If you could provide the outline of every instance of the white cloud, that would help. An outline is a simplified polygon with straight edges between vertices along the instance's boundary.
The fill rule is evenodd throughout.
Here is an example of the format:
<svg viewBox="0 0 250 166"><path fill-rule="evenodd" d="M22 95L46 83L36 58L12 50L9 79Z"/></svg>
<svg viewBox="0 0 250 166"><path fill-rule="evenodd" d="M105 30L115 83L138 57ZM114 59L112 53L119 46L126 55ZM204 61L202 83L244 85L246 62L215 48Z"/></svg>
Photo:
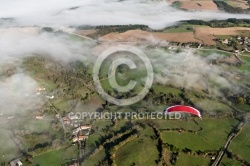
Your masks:
<svg viewBox="0 0 250 166"><path fill-rule="evenodd" d="M26 111L30 109L39 108L43 102L42 101L40 97L35 94L37 85L36 81L29 77L24 74L20 73L19 74L15 74L10 77L3 79L0 80L0 113L10 113Z"/></svg>
<svg viewBox="0 0 250 166"><path fill-rule="evenodd" d="M228 13L203 11L183 11L173 8L164 0L155 1L141 0L126 0L122 1L114 0L55 0L39 0L35 1L31 0L13 0L11 1L0 1L0 18L15 18L16 25L44 25L44 24L53 26L62 25L66 26L71 25L97 25L132 24L143 24L148 25L152 28L163 28L176 22L177 21L191 19L203 19L207 20L216 19L223 19L235 17L236 18L249 18L249 15L229 14ZM68 10L73 7L79 7L73 10Z"/></svg>
<svg viewBox="0 0 250 166"><path fill-rule="evenodd" d="M85 60L86 56L89 55L91 46L95 44L95 42L86 41L86 42L75 41L74 39L67 35L59 34L56 35L52 33L41 33L39 28L34 28L12 28L0 29L0 36L1 34L0 43L0 64L5 63L9 60L10 61L35 54L42 55L46 55L52 57L56 60L61 62L65 62L72 61L78 59Z"/></svg>

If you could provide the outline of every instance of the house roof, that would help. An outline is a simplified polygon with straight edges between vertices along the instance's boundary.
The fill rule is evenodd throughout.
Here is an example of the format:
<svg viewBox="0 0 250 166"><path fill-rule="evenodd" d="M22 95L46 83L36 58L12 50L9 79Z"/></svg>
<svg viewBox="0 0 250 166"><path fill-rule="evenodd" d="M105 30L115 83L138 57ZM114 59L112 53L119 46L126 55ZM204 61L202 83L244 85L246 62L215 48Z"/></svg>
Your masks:
<svg viewBox="0 0 250 166"><path fill-rule="evenodd" d="M12 160L10 163L11 166L22 166L23 165L21 161L18 159L14 159L16 160Z"/></svg>

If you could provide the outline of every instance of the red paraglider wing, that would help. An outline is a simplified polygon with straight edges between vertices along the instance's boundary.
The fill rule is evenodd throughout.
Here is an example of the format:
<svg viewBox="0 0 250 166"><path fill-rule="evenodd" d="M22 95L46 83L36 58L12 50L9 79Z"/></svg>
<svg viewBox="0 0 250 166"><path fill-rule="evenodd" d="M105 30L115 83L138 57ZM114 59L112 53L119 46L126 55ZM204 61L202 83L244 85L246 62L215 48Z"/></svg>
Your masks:
<svg viewBox="0 0 250 166"><path fill-rule="evenodd" d="M180 105L177 105L169 107L165 110L165 113L174 112L181 112L190 113L197 116L201 118L200 112L196 109L192 107L188 106Z"/></svg>

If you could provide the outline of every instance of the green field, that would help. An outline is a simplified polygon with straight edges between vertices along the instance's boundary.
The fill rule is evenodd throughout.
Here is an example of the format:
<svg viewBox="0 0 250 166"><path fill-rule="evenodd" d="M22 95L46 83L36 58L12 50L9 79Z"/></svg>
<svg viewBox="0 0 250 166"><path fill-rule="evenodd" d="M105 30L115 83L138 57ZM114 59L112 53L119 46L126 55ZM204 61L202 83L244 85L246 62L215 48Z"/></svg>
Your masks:
<svg viewBox="0 0 250 166"><path fill-rule="evenodd" d="M4 161L7 162L17 157L18 156L19 156L18 148L15 143L13 139L12 139L8 130L6 129L8 128L0 128L1 137L0 142L1 147L0 148L0 161Z"/></svg>
<svg viewBox="0 0 250 166"><path fill-rule="evenodd" d="M234 108L244 111L245 111L249 112L250 110L250 105L246 104L238 104L234 106Z"/></svg>
<svg viewBox="0 0 250 166"><path fill-rule="evenodd" d="M60 165L64 163L63 160L63 158L64 150L62 149L58 150L52 151L51 152L45 153L41 155L34 157L33 160L34 165L38 164L38 165L42 166L49 165Z"/></svg>
<svg viewBox="0 0 250 166"><path fill-rule="evenodd" d="M181 92L178 88L168 87L170 86L158 85L153 85L153 87L152 87L157 95L158 94L161 92L165 94L173 93L171 94L175 95L179 95Z"/></svg>
<svg viewBox="0 0 250 166"><path fill-rule="evenodd" d="M184 121L178 120L156 120L154 121L157 125L157 128L162 129L167 129L178 128L182 128L188 130L194 130L196 131L200 129L200 127L192 120L186 121L182 120ZM197 120L198 122L201 120Z"/></svg>
<svg viewBox="0 0 250 166"><path fill-rule="evenodd" d="M102 68L103 73L99 74L103 77L100 80L102 87L105 91L110 90L108 91L112 91L115 89L111 86L110 81L110 80L114 78L118 85L121 86L125 86L129 84L129 81L133 80L136 81L135 87L133 88L133 92L138 93L141 91L145 83L146 82L142 81L142 78L146 78L146 71L142 71L146 69L140 68L136 71L130 70L122 74L117 72L119 70L127 70L123 68L121 69L118 68L115 74L112 75L108 77L107 73L104 71L108 71L109 70L107 66L106 68L105 65L103 70ZM115 75L115 79L114 77Z"/></svg>
<svg viewBox="0 0 250 166"><path fill-rule="evenodd" d="M232 142L229 148L234 154L238 154L239 156L245 160L250 163L250 138L250 125L248 122L243 128L241 132Z"/></svg>
<svg viewBox="0 0 250 166"><path fill-rule="evenodd" d="M200 101L199 101L197 105L198 106L204 110L209 112L212 111L222 111L229 112L233 111L233 109L225 104L222 103L214 100L204 99Z"/></svg>
<svg viewBox="0 0 250 166"><path fill-rule="evenodd" d="M63 148L56 150L51 151L40 155L33 158L33 164L36 165L44 166L49 165L58 166L74 160L77 158L77 146L71 146L71 147L64 149L66 148Z"/></svg>
<svg viewBox="0 0 250 166"><path fill-rule="evenodd" d="M243 63L244 64L240 66L239 69L244 72L244 73L249 74L250 68L250 53L248 54L247 53L243 54L240 58L242 59Z"/></svg>
<svg viewBox="0 0 250 166"><path fill-rule="evenodd" d="M129 142L117 150L116 155L115 161L118 163L115 163L119 166L126 166L131 165L134 163L139 166L151 165L150 166L156 165L155 160L157 160L158 155L158 151L156 147L156 142L147 137L142 138L142 142L140 138L137 138L133 140L134 141Z"/></svg>
<svg viewBox="0 0 250 166"><path fill-rule="evenodd" d="M177 166L182 166L186 165L191 166L208 166L210 162L210 159L206 158L202 158L200 157L187 155L183 153L180 153L177 160L176 165Z"/></svg>
<svg viewBox="0 0 250 166"><path fill-rule="evenodd" d="M84 163L84 165L89 166L94 166L99 164L99 162L100 162L105 158L106 154L104 149L98 152L92 157L91 157L85 161L87 162Z"/></svg>
<svg viewBox="0 0 250 166"><path fill-rule="evenodd" d="M156 145L157 145L157 141L152 139L151 137L154 136L154 132L153 132L152 128L146 127L145 129L141 130L140 130L139 134L140 138L136 138L129 142L124 145L117 150L115 154L115 161L118 166L124 166L131 165L134 163L139 166L150 165L156 165L155 160L157 160L158 156L158 151Z"/></svg>
<svg viewBox="0 0 250 166"><path fill-rule="evenodd" d="M52 121L48 120L38 120L34 119L30 120L30 119L26 121L24 125L23 124L24 129L29 130L32 132L37 132L37 131L41 132L45 132L49 130L50 130L50 122Z"/></svg>
<svg viewBox="0 0 250 166"><path fill-rule="evenodd" d="M166 132L162 132L162 138L164 142L171 144L181 149L188 148L192 150L202 150L200 151L209 150L219 150L224 144L228 135L232 128L232 126L234 126L239 122L233 119L203 119L203 120L198 122L198 123L203 129L204 130L197 133L198 134L188 133Z"/></svg>
<svg viewBox="0 0 250 166"><path fill-rule="evenodd" d="M225 155L222 160L220 165L223 166L241 166L243 165L239 162L235 160L229 158L228 159Z"/></svg>
<svg viewBox="0 0 250 166"><path fill-rule="evenodd" d="M199 49L198 51L198 55L204 57L210 56L214 54L217 54L221 56L222 57L226 56L230 56L231 54L232 53L228 53L223 51L212 49Z"/></svg>
<svg viewBox="0 0 250 166"><path fill-rule="evenodd" d="M97 120L94 124L94 126L96 130L95 132L90 135L88 140L87 141L88 146L92 148L92 147L96 147L96 146L97 141L99 144L101 137L107 136L105 135L108 135L107 131L105 131L105 129L106 127L111 125L112 124L110 120Z"/></svg>

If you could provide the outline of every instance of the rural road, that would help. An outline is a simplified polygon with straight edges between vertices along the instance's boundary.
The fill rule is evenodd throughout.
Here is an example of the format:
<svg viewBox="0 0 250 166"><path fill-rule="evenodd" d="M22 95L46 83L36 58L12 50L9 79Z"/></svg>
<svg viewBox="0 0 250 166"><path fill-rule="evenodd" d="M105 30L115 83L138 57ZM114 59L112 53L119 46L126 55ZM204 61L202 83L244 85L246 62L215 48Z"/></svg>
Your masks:
<svg viewBox="0 0 250 166"><path fill-rule="evenodd" d="M247 114L241 122L233 129L231 134L228 138L224 146L219 153L219 154L216 159L212 165L213 166L219 166L220 163L224 155L228 148L231 143L231 142L237 135L239 130L243 127L246 122L250 117L250 114Z"/></svg>

